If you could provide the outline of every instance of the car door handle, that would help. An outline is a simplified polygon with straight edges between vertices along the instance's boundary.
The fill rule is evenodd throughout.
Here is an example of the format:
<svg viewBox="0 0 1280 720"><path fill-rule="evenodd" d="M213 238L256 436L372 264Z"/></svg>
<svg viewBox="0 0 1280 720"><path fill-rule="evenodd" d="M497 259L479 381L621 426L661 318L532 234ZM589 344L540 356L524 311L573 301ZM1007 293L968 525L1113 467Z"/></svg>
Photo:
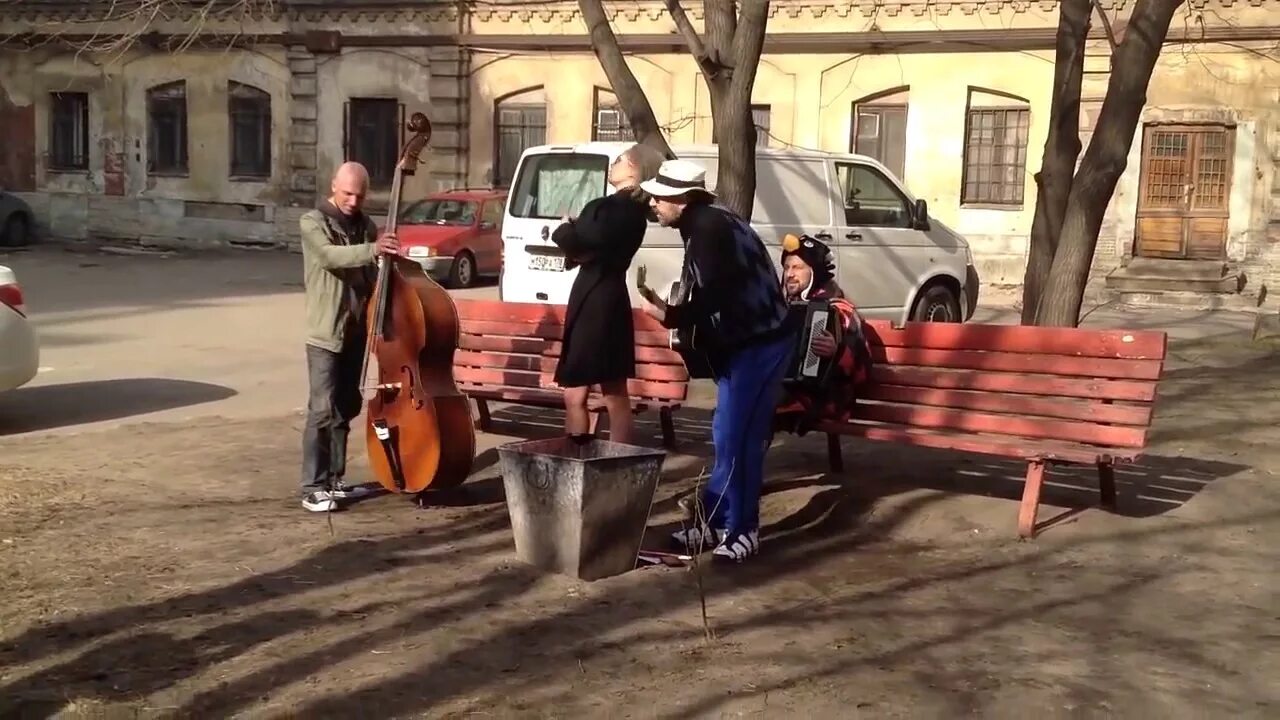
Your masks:
<svg viewBox="0 0 1280 720"><path fill-rule="evenodd" d="M846 239L856 242L862 242L863 238L862 234L855 231L851 231L845 235Z"/></svg>
<svg viewBox="0 0 1280 720"><path fill-rule="evenodd" d="M825 242L829 242L832 238L831 233L827 232L820 232L822 233L817 233L814 237Z"/></svg>

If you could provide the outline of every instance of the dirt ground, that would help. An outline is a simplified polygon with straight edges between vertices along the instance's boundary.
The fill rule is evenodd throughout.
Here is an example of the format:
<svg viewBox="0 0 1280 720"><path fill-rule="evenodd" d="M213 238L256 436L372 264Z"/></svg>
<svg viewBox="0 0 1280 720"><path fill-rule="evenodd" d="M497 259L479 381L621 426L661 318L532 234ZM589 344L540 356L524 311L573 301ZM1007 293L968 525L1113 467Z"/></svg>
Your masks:
<svg viewBox="0 0 1280 720"><path fill-rule="evenodd" d="M41 333L43 371L33 385L0 396L0 717L790 717L806 713L825 718L1083 717L1262 718L1280 715L1280 603L1275 572L1280 558L1279 356L1276 346L1249 342L1249 317L1100 308L1088 324L1168 329L1173 350L1149 457L1118 473L1121 513L1096 509L1096 479L1086 471L1055 469L1041 518L1059 520L1030 543L1016 540L1015 521L1023 467L986 458L845 441L846 473L826 474L821 438L780 438L769 461L763 555L751 565L700 573L654 566L591 584L537 572L516 561L494 446L556 431L559 414L511 407L497 413L501 435L484 435L478 470L465 488L424 509L393 495L370 499L332 516L306 514L296 500L303 389L298 257L264 253L199 256L137 256L44 249L0 256L19 273ZM677 523L676 499L708 461L706 395L677 418L683 452L668 458L649 530L658 539ZM355 443L352 475L364 478L363 446ZM700 607L703 594L714 639L707 641ZM1008 311L990 307L983 318L1008 318Z"/></svg>

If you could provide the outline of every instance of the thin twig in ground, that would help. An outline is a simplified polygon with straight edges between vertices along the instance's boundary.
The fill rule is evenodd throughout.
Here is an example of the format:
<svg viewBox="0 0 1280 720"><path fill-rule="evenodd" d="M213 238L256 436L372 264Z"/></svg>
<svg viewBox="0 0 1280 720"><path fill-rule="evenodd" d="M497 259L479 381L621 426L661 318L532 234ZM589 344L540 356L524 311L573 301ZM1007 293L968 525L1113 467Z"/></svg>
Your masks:
<svg viewBox="0 0 1280 720"><path fill-rule="evenodd" d="M707 607L706 591L701 561L701 556L705 549L700 542L697 550L689 549L686 542L686 548L691 558L692 570L695 576L699 598L701 616L704 632L704 638L708 643L716 640L716 634L710 622ZM714 514L723 497L717 498L716 504L709 515L704 513L702 498L703 479L707 478L705 466L695 480L693 510L694 524L698 529L701 537L701 530L710 526L710 519ZM681 523L687 537L689 529L683 517Z"/></svg>

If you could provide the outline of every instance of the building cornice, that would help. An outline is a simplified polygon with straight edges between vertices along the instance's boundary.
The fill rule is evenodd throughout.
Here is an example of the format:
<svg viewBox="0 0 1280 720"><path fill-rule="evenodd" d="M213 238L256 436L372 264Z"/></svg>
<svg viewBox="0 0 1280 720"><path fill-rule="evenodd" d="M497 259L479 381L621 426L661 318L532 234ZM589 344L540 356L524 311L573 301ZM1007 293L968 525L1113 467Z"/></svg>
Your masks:
<svg viewBox="0 0 1280 720"><path fill-rule="evenodd" d="M454 2L431 0L403 0L396 2L349 0L279 0L243 3L231 1L213 6L213 14L224 13L243 19L314 24L391 23L457 21L464 14L484 22L525 23L540 21L545 23L581 21L576 0L556 0L538 3L521 0L459 0ZM822 20L835 18L912 17L934 17L1038 13L1055 14L1060 0L850 0L841 3L806 0L774 0L770 4L770 17ZM25 0L0 8L0 20L39 24L102 22L107 3ZM662 20L667 14L664 3L655 0L631 1L609 1L604 7L610 20L636 22ZM1280 0L1189 0L1183 12L1230 10L1244 8L1280 7ZM189 3L173 0L169 20L178 21L199 17L203 3ZM1099 5L1111 15L1124 16L1131 10L1135 0L1099 0ZM703 3L690 3L685 12L698 21L703 19ZM115 3L120 8L128 3Z"/></svg>
<svg viewBox="0 0 1280 720"><path fill-rule="evenodd" d="M872 54L1050 50L1055 46L1055 28L1015 28L1009 29L826 33L771 33L765 39L766 54ZM334 31L313 31L303 33L205 34L194 44L212 47L277 45L310 47L316 52L337 52L346 47L459 47L478 51L517 52L592 52L591 39L586 35L473 34L351 34ZM1280 41L1280 25L1247 27L1171 28L1165 44ZM630 53L687 53L684 39L673 34L626 34L617 36L621 49ZM93 35L27 33L11 36L0 45L36 46L62 43L73 46L95 40ZM152 32L138 36L138 42L147 48L162 49L191 41L187 35ZM1102 29L1094 28L1091 39L1105 40Z"/></svg>

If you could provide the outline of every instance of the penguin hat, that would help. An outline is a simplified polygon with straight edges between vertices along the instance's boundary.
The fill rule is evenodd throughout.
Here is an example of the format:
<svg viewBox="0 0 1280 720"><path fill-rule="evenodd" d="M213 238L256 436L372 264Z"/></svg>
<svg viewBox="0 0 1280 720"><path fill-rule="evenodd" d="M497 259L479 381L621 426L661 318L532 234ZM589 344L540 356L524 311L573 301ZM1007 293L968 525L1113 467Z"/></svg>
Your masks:
<svg viewBox="0 0 1280 720"><path fill-rule="evenodd" d="M821 287L835 278L835 258L829 247L820 241L806 234L798 236L793 234L787 234L783 239L781 260L784 265L787 258L793 255L799 256L802 261L813 270L813 276L812 287Z"/></svg>

